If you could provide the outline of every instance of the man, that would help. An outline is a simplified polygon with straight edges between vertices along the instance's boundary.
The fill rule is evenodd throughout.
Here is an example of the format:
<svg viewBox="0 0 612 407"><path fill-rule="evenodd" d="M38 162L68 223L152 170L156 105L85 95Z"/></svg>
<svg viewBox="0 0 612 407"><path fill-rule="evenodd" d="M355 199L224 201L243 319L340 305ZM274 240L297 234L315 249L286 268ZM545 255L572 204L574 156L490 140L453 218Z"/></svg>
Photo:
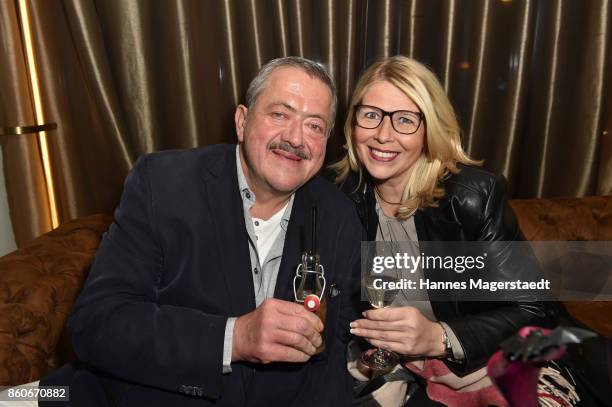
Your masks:
<svg viewBox="0 0 612 407"><path fill-rule="evenodd" d="M327 140L335 118L336 96L333 84L323 67L302 58L290 57L271 61L263 67L248 88L246 106L240 104L234 113L239 146L221 145L199 149L156 153L140 158L129 175L113 224L103 240L84 288L69 319L69 329L79 364L42 381L41 385L60 384L62 375L70 375L70 395L73 405L170 406L200 406L341 405L351 403L351 381L346 371L345 346L352 314L351 289L358 277L360 225L351 202L331 184L315 176L323 164ZM325 323L293 300L293 279L303 251L310 247L311 207L318 208L318 247L327 282L327 315ZM324 339L325 351L315 352Z"/></svg>

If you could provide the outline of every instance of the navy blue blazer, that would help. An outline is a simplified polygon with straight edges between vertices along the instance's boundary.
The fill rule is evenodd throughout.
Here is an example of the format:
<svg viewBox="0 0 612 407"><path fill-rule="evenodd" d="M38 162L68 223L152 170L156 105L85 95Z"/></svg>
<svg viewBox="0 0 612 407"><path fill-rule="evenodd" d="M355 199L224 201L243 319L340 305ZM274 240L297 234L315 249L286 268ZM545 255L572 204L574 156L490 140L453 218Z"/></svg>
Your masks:
<svg viewBox="0 0 612 407"><path fill-rule="evenodd" d="M351 397L351 380L346 370L345 347L358 296L360 245L363 232L353 203L333 185L317 176L296 192L275 291L275 298L293 300L292 280L302 252L309 247L311 206L317 205L319 217L319 250L328 285L335 284L338 290L327 290L326 350L306 363L274 363L266 365L233 362L231 374L222 374L222 357L226 319L231 316L240 316L255 309L254 290L242 202L238 188L234 145L217 145L199 149L160 152L141 157L127 177L123 194L112 224L102 241L84 288L69 318L69 329L78 364L65 367L62 374L52 375L42 381L46 385L70 381L72 405L170 406L259 406L282 405L308 406L349 405Z"/></svg>

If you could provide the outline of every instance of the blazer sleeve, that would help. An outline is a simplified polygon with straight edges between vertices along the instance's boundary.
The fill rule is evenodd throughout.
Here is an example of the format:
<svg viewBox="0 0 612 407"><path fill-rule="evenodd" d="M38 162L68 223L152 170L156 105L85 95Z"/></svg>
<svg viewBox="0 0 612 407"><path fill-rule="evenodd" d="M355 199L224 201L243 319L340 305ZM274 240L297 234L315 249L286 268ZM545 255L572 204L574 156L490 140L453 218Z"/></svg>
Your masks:
<svg viewBox="0 0 612 407"><path fill-rule="evenodd" d="M147 174L148 156L138 160L126 180L122 197L114 215L114 222L103 238L84 288L77 301L69 319L69 330L75 352L80 361L127 381L208 398L219 398L222 386L222 361L224 334L227 317L206 314L195 309L158 304L158 285L164 269L164 255L156 228L150 181Z"/></svg>
<svg viewBox="0 0 612 407"><path fill-rule="evenodd" d="M485 365L489 357L498 349L499 343L516 333L522 327L527 325L553 327L557 321L556 304L539 301L534 297L517 291L515 298L505 298L503 302L459 302L462 316L453 320L446 321L461 343L465 356L461 363L447 362L448 367L456 373L462 375L478 369ZM501 175L491 179L491 185L486 194L479 200L480 204L470 207L462 216L465 220L464 225L473 225L474 240L490 243L487 251L494 251L494 255L489 257L487 263L487 279L494 281L511 281L522 278L534 279L541 274L537 261L529 246L522 244L508 244L508 242L524 240L515 215L507 202L505 178Z"/></svg>

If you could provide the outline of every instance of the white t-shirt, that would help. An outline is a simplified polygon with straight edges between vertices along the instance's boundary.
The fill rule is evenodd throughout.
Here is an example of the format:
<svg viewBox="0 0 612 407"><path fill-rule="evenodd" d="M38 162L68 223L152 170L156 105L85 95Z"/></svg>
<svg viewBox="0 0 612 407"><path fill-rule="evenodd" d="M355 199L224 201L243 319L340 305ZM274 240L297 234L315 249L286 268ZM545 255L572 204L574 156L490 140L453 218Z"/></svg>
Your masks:
<svg viewBox="0 0 612 407"><path fill-rule="evenodd" d="M267 257L269 252L281 230L281 220L287 206L287 204L267 220L256 218L252 218L253 225L257 241L257 249L260 261L263 263Z"/></svg>

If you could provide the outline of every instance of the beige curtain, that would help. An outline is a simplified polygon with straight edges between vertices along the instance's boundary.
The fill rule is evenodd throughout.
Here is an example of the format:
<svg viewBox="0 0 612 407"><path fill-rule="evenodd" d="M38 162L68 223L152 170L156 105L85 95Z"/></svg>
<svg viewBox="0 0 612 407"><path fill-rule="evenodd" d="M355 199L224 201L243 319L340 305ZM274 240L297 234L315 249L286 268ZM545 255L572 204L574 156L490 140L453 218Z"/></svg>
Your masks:
<svg viewBox="0 0 612 407"><path fill-rule="evenodd" d="M91 213L112 211L117 202L124 177L137 155L162 149L195 147L218 142L234 142L232 112L261 63L282 55L300 55L326 63L338 85L340 98L338 125L328 148L328 163L342 154L341 126L349 97L360 72L375 59L400 53L424 61L439 75L457 110L464 132L464 143L472 156L485 160L485 168L508 175L513 197L580 196L612 192L612 141L605 131L610 129L612 98L607 80L610 69L610 0L462 0L169 0L159 1L29 0L46 114L59 125L51 139L51 156L60 221ZM11 78L2 78L0 125L25 120L7 106L13 96L3 93L6 88L19 92L21 69L15 64ZM25 176L30 158L23 157L7 164L6 177L14 179ZM32 201L22 193L12 207L30 206ZM2 9L3 33L13 17ZM14 215L17 231L24 219ZM2 53L15 54L12 48Z"/></svg>

